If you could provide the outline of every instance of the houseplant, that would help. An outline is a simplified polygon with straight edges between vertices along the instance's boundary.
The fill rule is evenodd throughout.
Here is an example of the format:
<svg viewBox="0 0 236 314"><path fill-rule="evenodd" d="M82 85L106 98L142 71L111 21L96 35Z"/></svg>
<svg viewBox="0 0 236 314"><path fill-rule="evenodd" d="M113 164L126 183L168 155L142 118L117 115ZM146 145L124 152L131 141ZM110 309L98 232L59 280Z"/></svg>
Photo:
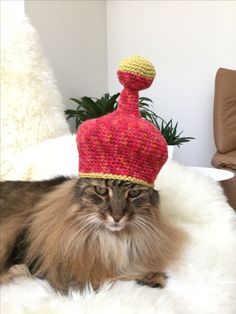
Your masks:
<svg viewBox="0 0 236 314"><path fill-rule="evenodd" d="M101 97L102 98L88 97L86 96L79 99L73 98L69 98L77 104L77 109L69 109L65 111L66 116L67 114L67 119L75 119L76 130L82 122L90 119L99 117L111 112L112 112L116 109L118 102L117 100L120 94L120 93L115 94L111 96L108 92ZM155 113L151 108L152 103L153 103L151 99L146 97L139 97L139 104L141 116L147 120L155 125L160 131L166 140L168 146L173 147L177 145L178 147L184 143L189 142L194 137L183 137L182 135L183 131L178 132L178 122L174 123L172 119L167 122ZM170 148L169 150L169 156L170 154Z"/></svg>

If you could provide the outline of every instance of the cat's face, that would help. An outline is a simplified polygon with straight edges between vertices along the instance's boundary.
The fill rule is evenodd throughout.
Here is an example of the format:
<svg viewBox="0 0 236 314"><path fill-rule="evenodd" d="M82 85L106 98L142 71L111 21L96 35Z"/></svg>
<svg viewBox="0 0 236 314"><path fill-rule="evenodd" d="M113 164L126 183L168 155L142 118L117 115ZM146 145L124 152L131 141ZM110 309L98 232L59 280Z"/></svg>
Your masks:
<svg viewBox="0 0 236 314"><path fill-rule="evenodd" d="M151 216L153 208L156 209L159 202L159 196L157 191L152 188L150 188L134 183L124 181L109 179L96 179L82 178L77 181L75 188L75 197L79 200L81 211L88 214L91 218L91 224L98 224L107 228L112 231L119 231L128 226L132 227L135 222L140 224L144 223L144 219Z"/></svg>

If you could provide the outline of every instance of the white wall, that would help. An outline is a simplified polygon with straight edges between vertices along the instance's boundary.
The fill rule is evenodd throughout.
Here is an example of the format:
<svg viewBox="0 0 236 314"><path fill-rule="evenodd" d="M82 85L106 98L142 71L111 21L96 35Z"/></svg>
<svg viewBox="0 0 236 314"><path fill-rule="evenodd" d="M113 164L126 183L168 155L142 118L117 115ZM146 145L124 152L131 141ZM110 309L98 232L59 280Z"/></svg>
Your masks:
<svg viewBox="0 0 236 314"><path fill-rule="evenodd" d="M120 91L121 87L116 77L117 66L124 57L131 55L142 55L148 57L155 64L157 71L157 77L151 88L141 94L152 98L155 103L155 111L167 120L171 118L179 122L180 130L184 130L184 135L197 137L194 141L183 145L175 154L174 158L187 165L200 165L205 166L209 165L215 149L213 137L212 112L213 111L214 81L216 71L220 67L236 68L236 2L232 1L107 1L107 35L108 57L108 89L111 93Z"/></svg>
<svg viewBox="0 0 236 314"><path fill-rule="evenodd" d="M90 96L100 96L107 91L107 58L106 35L106 1L65 1L29 0L25 2L25 11L34 26L38 30L43 48L48 59L53 69L61 92L65 103L70 108L74 107L74 102L67 100L71 97L78 98L85 95Z"/></svg>
<svg viewBox="0 0 236 314"><path fill-rule="evenodd" d="M2 18L4 15L5 17L9 14L14 15L15 17L19 16L23 16L24 14L24 0L10 0L12 1L6 0L1 0L0 5Z"/></svg>
<svg viewBox="0 0 236 314"><path fill-rule="evenodd" d="M141 94L151 97L155 103L155 111L167 120L171 118L179 122L179 128L184 131L184 135L197 137L196 139L176 150L174 158L187 165L209 165L215 150L213 135L212 115L213 107L215 73L219 67L236 68L236 1L230 1L102 1L57 1L25 0L25 6L26 14L30 17L32 24L38 29L45 52L54 70L57 81L67 107L72 107L73 103L67 100L71 97L80 97L84 95L99 96L108 90L112 93L122 90L116 76L117 65L125 57L131 55L143 55L151 59L157 70L157 77L151 88Z"/></svg>

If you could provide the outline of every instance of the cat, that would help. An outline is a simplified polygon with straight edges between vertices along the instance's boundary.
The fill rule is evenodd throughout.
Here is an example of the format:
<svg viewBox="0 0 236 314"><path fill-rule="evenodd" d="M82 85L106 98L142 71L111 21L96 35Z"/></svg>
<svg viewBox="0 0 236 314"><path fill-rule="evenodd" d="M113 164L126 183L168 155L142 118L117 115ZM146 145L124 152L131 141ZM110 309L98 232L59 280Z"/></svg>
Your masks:
<svg viewBox="0 0 236 314"><path fill-rule="evenodd" d="M20 275L34 276L47 279L53 288L66 295L71 287L83 290L89 283L96 291L105 281L132 280L155 287L164 287L167 277L165 273L167 266L177 261L186 241L186 235L176 227L165 221L160 212L159 207L160 200L158 190L126 181L107 179L73 178L59 177L51 180L30 182L12 181L0 182L1 196L0 223L1 251L0 256L0 283L4 283Z"/></svg>

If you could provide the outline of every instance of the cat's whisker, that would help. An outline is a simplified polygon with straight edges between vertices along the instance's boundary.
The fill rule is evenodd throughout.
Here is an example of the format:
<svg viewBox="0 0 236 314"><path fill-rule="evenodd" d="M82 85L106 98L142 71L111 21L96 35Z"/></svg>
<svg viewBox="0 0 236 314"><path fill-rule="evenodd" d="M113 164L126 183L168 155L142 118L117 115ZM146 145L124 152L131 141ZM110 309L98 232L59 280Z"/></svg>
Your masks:
<svg viewBox="0 0 236 314"><path fill-rule="evenodd" d="M156 229L156 225L153 220L154 220L154 218L150 216L149 219L147 219L143 217L138 217L138 219L140 222L146 224L144 225L152 229L154 233L155 231L156 233L157 227Z"/></svg>
<svg viewBox="0 0 236 314"><path fill-rule="evenodd" d="M150 232L154 232L153 228L151 228L151 225L144 221L138 218L137 217L136 221L141 227L141 224L146 231L147 228Z"/></svg>
<svg viewBox="0 0 236 314"><path fill-rule="evenodd" d="M157 233L155 231L155 229L147 228L147 226L143 223L141 223L141 222L137 220L134 225L136 229L136 231L140 233L141 232L144 236L145 242L146 240L148 247L150 242L151 244L154 237L155 239L157 235Z"/></svg>
<svg viewBox="0 0 236 314"><path fill-rule="evenodd" d="M92 226L96 226L96 227L102 223L101 221L101 223L97 220L99 219L93 218L95 219L90 220L84 225L79 229L78 230L77 232L80 233L85 229L87 229Z"/></svg>
<svg viewBox="0 0 236 314"><path fill-rule="evenodd" d="M135 225L134 225L132 221L128 223L128 228L129 226L132 231L136 231Z"/></svg>
<svg viewBox="0 0 236 314"><path fill-rule="evenodd" d="M146 235L144 236L150 237L150 233L145 230L145 229L142 224L141 226L137 221L134 221L130 223L130 225L133 231L136 232L140 233L140 231L144 234Z"/></svg>
<svg viewBox="0 0 236 314"><path fill-rule="evenodd" d="M145 224L145 225L150 226L153 230L154 233L155 231L155 236L157 236L161 239L163 239L164 236L165 238L165 232L168 232L168 226L163 223L162 224L162 228L156 228L156 226L151 222L147 220L143 217L142 217L140 221L142 220Z"/></svg>
<svg viewBox="0 0 236 314"><path fill-rule="evenodd" d="M67 248L68 250L72 250L77 248L77 244L78 245L76 240L79 239L81 240L84 239L84 241L88 238L90 234L91 234L95 231L98 230L102 223L102 222L97 219L86 219L88 222L84 225L73 233L73 237L68 237ZM83 247L83 243L78 244L82 247L81 248ZM70 238L70 242L69 240Z"/></svg>

